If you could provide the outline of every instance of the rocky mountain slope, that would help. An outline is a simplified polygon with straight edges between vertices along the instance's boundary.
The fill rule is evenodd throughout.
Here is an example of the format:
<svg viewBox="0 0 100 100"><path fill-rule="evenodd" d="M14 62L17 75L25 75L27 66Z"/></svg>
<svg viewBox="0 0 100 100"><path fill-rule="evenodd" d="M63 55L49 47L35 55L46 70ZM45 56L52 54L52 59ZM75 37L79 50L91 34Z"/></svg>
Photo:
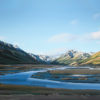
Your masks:
<svg viewBox="0 0 100 100"><path fill-rule="evenodd" d="M0 64L36 64L38 61L30 56L30 55L21 49L16 46L14 46L11 44L6 43L2 41L0 41Z"/></svg>
<svg viewBox="0 0 100 100"><path fill-rule="evenodd" d="M29 52L30 56L31 56L36 60L41 63L44 64L51 64L53 60L54 61L57 57L56 56L52 56L42 55L37 55L30 53Z"/></svg>
<svg viewBox="0 0 100 100"><path fill-rule="evenodd" d="M59 58L56 59L51 63L56 64L61 64L66 65L77 66L84 60L88 58L93 54L91 53L86 53L73 50L70 50L68 51L64 54L59 57Z"/></svg>
<svg viewBox="0 0 100 100"><path fill-rule="evenodd" d="M90 57L82 61L80 65L100 65L100 51L94 54Z"/></svg>

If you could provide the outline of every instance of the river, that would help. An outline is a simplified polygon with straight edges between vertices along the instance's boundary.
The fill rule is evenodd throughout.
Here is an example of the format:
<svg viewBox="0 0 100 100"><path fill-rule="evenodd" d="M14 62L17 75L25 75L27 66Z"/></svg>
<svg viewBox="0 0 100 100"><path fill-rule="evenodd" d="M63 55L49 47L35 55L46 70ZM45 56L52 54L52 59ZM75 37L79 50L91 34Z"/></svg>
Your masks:
<svg viewBox="0 0 100 100"><path fill-rule="evenodd" d="M40 72L47 72L49 70L63 70L67 68L68 69L70 68L68 67L64 66L66 67L54 68L48 68L35 70L31 71L16 73L12 74L0 75L0 83L4 84L17 85L33 86L45 87L52 88L56 88L71 89L93 89L100 90L100 84L98 83L80 83L64 82L56 81L45 79L43 79L31 78L32 75ZM73 69L74 68L76 67L69 67ZM89 69L93 70L95 69L91 68ZM89 68L88 66L87 68Z"/></svg>

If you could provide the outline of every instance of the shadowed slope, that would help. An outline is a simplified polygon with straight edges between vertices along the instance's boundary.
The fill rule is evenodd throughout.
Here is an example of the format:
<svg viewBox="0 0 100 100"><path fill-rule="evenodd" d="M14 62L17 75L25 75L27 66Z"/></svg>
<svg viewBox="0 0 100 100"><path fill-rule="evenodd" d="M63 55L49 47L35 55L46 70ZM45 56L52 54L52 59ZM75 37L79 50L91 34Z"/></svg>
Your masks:
<svg viewBox="0 0 100 100"><path fill-rule="evenodd" d="M0 41L0 64L33 64L37 63L37 61L29 55L29 54L17 47L14 47L13 45Z"/></svg>

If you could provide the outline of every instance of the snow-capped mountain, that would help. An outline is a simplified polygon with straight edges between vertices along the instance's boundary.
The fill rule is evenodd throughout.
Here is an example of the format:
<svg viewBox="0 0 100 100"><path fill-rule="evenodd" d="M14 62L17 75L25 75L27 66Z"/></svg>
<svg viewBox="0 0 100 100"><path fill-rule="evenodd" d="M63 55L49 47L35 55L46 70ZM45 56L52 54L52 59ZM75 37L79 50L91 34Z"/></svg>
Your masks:
<svg viewBox="0 0 100 100"><path fill-rule="evenodd" d="M73 65L81 61L90 57L93 53L91 52L92 53L87 53L74 50L69 50L65 53L60 55L54 56L56 55L52 56L41 55L37 55L30 53L30 54L33 58L42 63L51 64L62 64L69 65Z"/></svg>
<svg viewBox="0 0 100 100"><path fill-rule="evenodd" d="M30 53L29 53L33 58L42 63L45 63L50 64L52 60L52 57L44 55L37 55Z"/></svg>
<svg viewBox="0 0 100 100"><path fill-rule="evenodd" d="M60 55L49 56L45 55L36 55L31 53L27 53L21 49L17 46L15 44L15 46L11 44L1 41L0 42L0 64L32 64L30 63L35 64L56 64L71 65L76 65L76 66L80 64L86 59L90 58L94 53L92 52L89 53L77 51L75 50L69 50L65 53Z"/></svg>
<svg viewBox="0 0 100 100"><path fill-rule="evenodd" d="M59 64L70 65L76 65L81 62L81 61L90 57L93 53L80 52L80 51L73 50L69 50L64 54L63 54L52 62L55 64Z"/></svg>

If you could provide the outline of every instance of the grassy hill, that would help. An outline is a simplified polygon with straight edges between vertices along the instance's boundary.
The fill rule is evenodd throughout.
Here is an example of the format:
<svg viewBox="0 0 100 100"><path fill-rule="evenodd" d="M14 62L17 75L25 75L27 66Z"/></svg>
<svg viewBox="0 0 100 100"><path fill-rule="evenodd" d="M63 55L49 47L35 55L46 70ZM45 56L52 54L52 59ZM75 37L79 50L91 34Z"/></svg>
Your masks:
<svg viewBox="0 0 100 100"><path fill-rule="evenodd" d="M89 58L82 61L81 64L82 65L100 65L100 51L94 54L90 57Z"/></svg>

